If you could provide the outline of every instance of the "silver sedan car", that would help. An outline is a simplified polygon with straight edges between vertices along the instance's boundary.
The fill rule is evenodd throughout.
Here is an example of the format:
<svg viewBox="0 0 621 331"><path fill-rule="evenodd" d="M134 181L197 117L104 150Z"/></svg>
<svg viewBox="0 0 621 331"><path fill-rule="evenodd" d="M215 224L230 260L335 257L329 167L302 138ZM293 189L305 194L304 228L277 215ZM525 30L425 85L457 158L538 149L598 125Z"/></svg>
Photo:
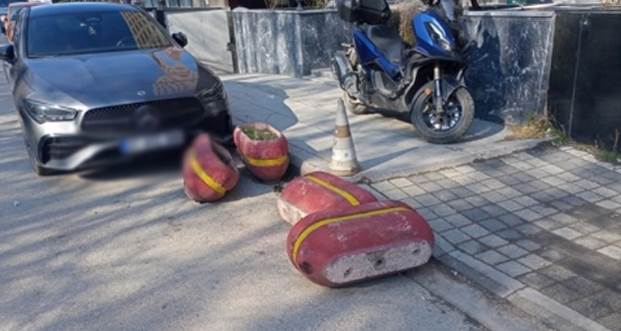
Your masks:
<svg viewBox="0 0 621 331"><path fill-rule="evenodd" d="M5 70L10 80L15 104L19 112L27 149L35 171L40 175L79 170L130 158L144 153L179 147L197 132L209 131L224 142L230 141L232 127L222 82L215 74L184 50L187 40L182 33L170 35L143 10L131 6L107 3L68 3L25 8L18 15L13 45L0 46L0 58L5 61Z"/></svg>

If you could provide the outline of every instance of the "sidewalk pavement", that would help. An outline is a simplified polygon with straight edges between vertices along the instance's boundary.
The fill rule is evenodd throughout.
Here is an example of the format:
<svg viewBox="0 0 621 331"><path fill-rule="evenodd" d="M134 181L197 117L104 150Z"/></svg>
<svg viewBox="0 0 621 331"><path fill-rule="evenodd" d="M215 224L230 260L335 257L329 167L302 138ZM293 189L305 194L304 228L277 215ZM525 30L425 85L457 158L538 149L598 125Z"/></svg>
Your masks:
<svg viewBox="0 0 621 331"><path fill-rule="evenodd" d="M570 147L543 146L524 152L453 168L373 183L372 187L390 199L401 200L416 208L430 223L436 234L437 243L434 256L445 264L529 313L546 316L550 326L560 330L621 330L621 168L597 161L589 154Z"/></svg>
<svg viewBox="0 0 621 331"><path fill-rule="evenodd" d="M494 123L477 121L466 142L450 145L433 145L420 140L409 124L377 115L350 116L352 132L363 171L357 179L369 182L377 194L412 205L428 219L437 237L435 258L497 295L537 317L550 328L561 330L606 330L621 331L621 168L597 161L591 155L569 147L536 146L540 141L505 141L506 130ZM330 156L335 104L340 94L336 84L325 80L306 80L264 75L228 76L226 85L231 97L235 121L265 121L284 131L290 142L292 159L302 170L324 168Z"/></svg>
<svg viewBox="0 0 621 331"><path fill-rule="evenodd" d="M235 120L241 122L261 121L266 122L283 131L289 140L292 160L303 172L312 170L325 169L330 161L337 99L342 95L335 81L324 79L299 79L281 76L253 74L228 76L224 77ZM447 145L436 145L428 143L419 138L410 123L379 115L350 115L349 119L358 157L363 170L355 179L365 178L372 181L468 163L478 159L495 157L535 146L540 140L505 140L507 132L502 125L477 119L462 143Z"/></svg>

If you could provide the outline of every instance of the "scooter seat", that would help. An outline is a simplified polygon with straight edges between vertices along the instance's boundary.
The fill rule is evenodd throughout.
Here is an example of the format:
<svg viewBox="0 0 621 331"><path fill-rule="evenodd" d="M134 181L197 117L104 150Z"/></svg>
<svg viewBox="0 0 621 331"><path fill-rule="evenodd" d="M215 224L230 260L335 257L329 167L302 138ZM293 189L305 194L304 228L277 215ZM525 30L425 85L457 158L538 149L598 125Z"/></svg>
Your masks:
<svg viewBox="0 0 621 331"><path fill-rule="evenodd" d="M389 61L397 65L402 65L403 55L405 49L405 45L398 32L394 27L385 25L367 25L365 31L367 36L384 55Z"/></svg>

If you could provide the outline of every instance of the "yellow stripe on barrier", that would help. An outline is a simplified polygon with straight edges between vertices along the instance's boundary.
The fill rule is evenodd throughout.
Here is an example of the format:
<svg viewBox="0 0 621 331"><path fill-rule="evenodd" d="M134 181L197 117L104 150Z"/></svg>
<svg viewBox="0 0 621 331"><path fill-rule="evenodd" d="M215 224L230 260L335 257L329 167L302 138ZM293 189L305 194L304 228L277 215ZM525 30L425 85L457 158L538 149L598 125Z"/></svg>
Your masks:
<svg viewBox="0 0 621 331"><path fill-rule="evenodd" d="M288 155L283 155L283 156L273 159L257 159L246 156L243 156L246 161L251 165L259 167L263 167L278 166L284 164L288 159Z"/></svg>
<svg viewBox="0 0 621 331"><path fill-rule="evenodd" d="M204 170L199 163L197 159L196 154L192 151L190 158L190 165L195 174L208 186L213 190L221 194L225 194L226 190L224 187L208 174Z"/></svg>
<svg viewBox="0 0 621 331"><path fill-rule="evenodd" d="M356 206L360 204L359 200L354 196L348 192L333 185L326 181L320 179L311 175L307 175L306 178L319 185L337 194L348 201L352 206Z"/></svg>
<svg viewBox="0 0 621 331"><path fill-rule="evenodd" d="M337 217L330 218L317 222L313 224L307 228L298 236L293 245L292 250L292 258L295 265L297 265L297 255L301 246L303 242L308 236L321 227L330 224L352 220L362 218L377 216L394 212L409 211L410 209L403 207L393 207L366 212L356 214Z"/></svg>

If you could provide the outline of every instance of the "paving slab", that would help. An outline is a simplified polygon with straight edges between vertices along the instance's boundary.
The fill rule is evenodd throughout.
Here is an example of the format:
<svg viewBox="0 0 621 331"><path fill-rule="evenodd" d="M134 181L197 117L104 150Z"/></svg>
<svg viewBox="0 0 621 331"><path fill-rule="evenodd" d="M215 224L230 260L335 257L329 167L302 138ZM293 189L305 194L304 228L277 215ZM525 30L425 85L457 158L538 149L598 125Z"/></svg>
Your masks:
<svg viewBox="0 0 621 331"><path fill-rule="evenodd" d="M327 168L331 155L336 104L342 93L334 81L320 78L302 79L270 75L253 74L224 76L225 85L231 101L233 115L236 122L264 121L285 132L290 144L292 161L304 171L309 171ZM475 160L489 158L507 154L532 147L542 140L506 140L508 130L503 126L492 122L475 119L471 129L460 143L445 145L430 144L421 139L409 123L390 117L386 117L376 114L354 116L350 114L349 119L359 161L363 170L356 178L365 178L374 181L465 164ZM499 184L494 182L492 186Z"/></svg>

